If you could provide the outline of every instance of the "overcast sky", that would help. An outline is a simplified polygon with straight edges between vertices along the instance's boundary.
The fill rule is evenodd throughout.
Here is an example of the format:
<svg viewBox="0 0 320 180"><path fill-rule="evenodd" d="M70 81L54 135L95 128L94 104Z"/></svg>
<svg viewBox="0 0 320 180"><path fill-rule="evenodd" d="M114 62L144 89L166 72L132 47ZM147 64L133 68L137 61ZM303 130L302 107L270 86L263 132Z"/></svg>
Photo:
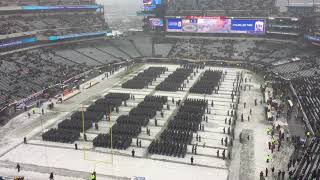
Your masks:
<svg viewBox="0 0 320 180"><path fill-rule="evenodd" d="M97 3L102 4L105 6L105 10L106 14L120 13L119 14L119 16L128 15L135 15L137 11L141 10L143 2L143 0L97 0Z"/></svg>
<svg viewBox="0 0 320 180"><path fill-rule="evenodd" d="M96 0L97 3L100 4L104 5L105 17L107 22L110 26L112 29L117 30L125 31L132 28L135 29L141 29L142 25L142 18L144 17L138 16L136 15L137 11L141 11L143 6L143 0Z"/></svg>

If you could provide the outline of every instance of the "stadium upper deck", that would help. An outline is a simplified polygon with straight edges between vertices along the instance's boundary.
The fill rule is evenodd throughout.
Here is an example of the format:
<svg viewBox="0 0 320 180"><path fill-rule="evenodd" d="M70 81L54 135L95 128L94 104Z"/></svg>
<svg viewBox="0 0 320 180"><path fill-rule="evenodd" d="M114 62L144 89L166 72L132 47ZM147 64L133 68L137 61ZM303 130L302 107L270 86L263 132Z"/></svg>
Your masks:
<svg viewBox="0 0 320 180"><path fill-rule="evenodd" d="M31 38L32 42L38 42L38 40L48 40L48 36L53 36L72 35L82 33L93 33L108 29L108 26L105 21L102 11L102 6L95 4L95 1L89 0L67 0L63 1L53 0L44 0L5 1L1 0L0 3L0 40L2 44L0 50L1 52L7 44L17 40L20 41L24 41L21 39L26 37Z"/></svg>
<svg viewBox="0 0 320 180"><path fill-rule="evenodd" d="M168 15L179 14L187 14L185 13L193 14L202 13L205 11L206 15L210 16L211 15L236 15L261 16L265 16L272 13L272 12L276 11L275 4L275 0L254 0L252 1L248 0L244 1L238 0L225 0L227 1L215 0L210 1L204 0L171 0L168 5L168 12L167 10Z"/></svg>
<svg viewBox="0 0 320 180"><path fill-rule="evenodd" d="M283 0L251 0L253 1L247 0L210 0L212 1L204 0L169 0L168 3L168 8L167 15L195 15L218 16L226 15L231 16L243 16L250 17L255 16L261 17L274 15L285 16L291 16L306 15L319 14L320 6L320 0L289 0L291 1Z"/></svg>
<svg viewBox="0 0 320 180"><path fill-rule="evenodd" d="M58 0L0 0L0 6L17 6L34 5L55 5L82 5L95 4L95 0L62 0L64 1Z"/></svg>

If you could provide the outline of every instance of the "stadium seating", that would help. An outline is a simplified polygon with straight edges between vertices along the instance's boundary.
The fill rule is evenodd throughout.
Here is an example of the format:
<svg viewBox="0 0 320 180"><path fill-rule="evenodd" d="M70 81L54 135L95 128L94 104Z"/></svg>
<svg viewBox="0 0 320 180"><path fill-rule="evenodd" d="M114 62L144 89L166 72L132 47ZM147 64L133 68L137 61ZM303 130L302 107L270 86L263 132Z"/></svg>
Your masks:
<svg viewBox="0 0 320 180"><path fill-rule="evenodd" d="M95 30L95 28L100 28L104 26L104 19L100 15L94 14L80 14L62 15L64 14L56 15L48 15L44 14L42 15L38 15L30 16L32 15L24 16L18 16L0 17L0 35L5 35L15 33L42 30L58 30L62 33L66 34L67 33L85 32L85 31L89 32ZM66 31L66 29L70 29L71 28L73 29ZM58 33L54 35L59 35Z"/></svg>
<svg viewBox="0 0 320 180"><path fill-rule="evenodd" d="M82 53L82 46L68 46L68 48L64 47L56 49L38 49L25 51L6 55L1 57L0 70L0 106L24 98L49 86L56 84L87 71L96 66L101 66L113 63L116 61L109 59L105 59L99 63L91 53L86 55ZM90 52L100 51L94 48L92 48ZM117 58L116 63L123 61ZM113 67L105 70L110 71ZM102 55L107 53L102 52Z"/></svg>
<svg viewBox="0 0 320 180"><path fill-rule="evenodd" d="M210 1L206 0L173 0L169 2L168 8L169 14L182 15L188 14L196 15L200 15L206 12L206 14L213 16L222 15L232 15L236 16L247 15L256 16L267 15L272 12L275 8L274 1L270 0L264 1L260 0L248 1L243 1L239 0L235 1L231 0L224 1L218 0L214 0Z"/></svg>
<svg viewBox="0 0 320 180"><path fill-rule="evenodd" d="M147 54L144 48L136 44L141 36L136 39L134 35L131 39L122 39L121 43L109 42L98 42L94 44L71 46L61 46L61 48L52 49L40 49L32 50L6 55L1 57L0 76L1 76L0 99L0 104L7 104L16 100L23 98L48 86L69 78L86 71L93 67L102 66L110 63L121 62L133 57L137 51L144 52L142 56ZM176 59L185 58L199 60L210 60L241 61L261 64L266 67L270 67L271 72L278 74L287 79L297 78L302 76L307 77L316 75L319 71L318 51L310 48L306 49L291 43L282 43L265 41L249 40L240 40L220 39L216 40L204 39L193 39L187 40L171 39L169 38L155 41L155 43L165 43L156 45L155 53L163 51L162 57L167 57ZM135 88L144 88L146 81L139 77L135 77L144 83L132 83L135 78L122 85L129 87L128 83L131 82ZM301 61L293 61L293 59L298 57ZM28 87L23 92L20 87ZM128 44L122 48L122 44ZM144 42L152 42L147 40ZM164 49L161 48L163 44ZM131 50L127 51L129 47Z"/></svg>
<svg viewBox="0 0 320 180"><path fill-rule="evenodd" d="M62 0L64 1L58 0L16 0L10 1L4 0L0 0L0 6L15 6L32 5L86 5L93 4L96 2L92 0Z"/></svg>
<svg viewBox="0 0 320 180"><path fill-rule="evenodd" d="M310 144L304 152L303 151L302 157L299 161L299 162L293 173L294 175L293 179L315 179L319 178L320 172L320 156L319 152L320 150L320 144L319 139L313 139Z"/></svg>
<svg viewBox="0 0 320 180"><path fill-rule="evenodd" d="M301 76L306 77L312 76L318 72L320 62L318 61L319 51L315 48L305 48L293 43L287 42L280 42L260 40L255 40L245 39L241 40L226 38L227 39L220 38L215 40L199 38L200 39L179 40L177 39L173 42L169 41L174 44L168 55L169 58L178 59L191 59L201 61L205 60L210 61L222 60L226 62L241 61L243 62L256 63L266 67L276 67L269 69L274 73L278 74L287 79L296 78ZM291 67L295 69L289 70Z"/></svg>
<svg viewBox="0 0 320 180"><path fill-rule="evenodd" d="M311 125L314 129L312 130L318 134L320 133L319 128L320 130L320 119L319 121L320 113L320 109L319 111L320 103L320 90L319 83L320 85L320 80L318 76L312 76L314 77L303 78L297 79L292 81L293 86L295 89L298 97L302 105L303 110L304 110L309 121Z"/></svg>

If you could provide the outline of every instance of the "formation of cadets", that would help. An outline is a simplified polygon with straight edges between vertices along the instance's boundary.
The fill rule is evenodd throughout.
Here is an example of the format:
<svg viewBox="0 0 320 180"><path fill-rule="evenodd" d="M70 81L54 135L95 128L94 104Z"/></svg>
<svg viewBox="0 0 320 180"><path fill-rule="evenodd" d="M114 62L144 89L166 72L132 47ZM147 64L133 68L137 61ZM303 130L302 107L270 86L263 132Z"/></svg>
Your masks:
<svg viewBox="0 0 320 180"><path fill-rule="evenodd" d="M112 147L118 149L127 149L131 144L133 138L138 136L141 132L141 127L147 125L150 119L155 117L157 111L161 111L163 107L167 102L167 97L159 96L146 96L143 101L138 104L135 108L131 109L128 116L121 116L117 119L116 124L113 125L112 130ZM93 145L97 147L111 147L111 143L110 138L111 134L109 133L107 134L99 134L93 141ZM138 146L140 146L141 142Z"/></svg>
<svg viewBox="0 0 320 180"><path fill-rule="evenodd" d="M119 124L131 124L141 126L146 126L149 122L149 118L146 116L140 115L132 116L126 115L122 115L118 117L117 122Z"/></svg>
<svg viewBox="0 0 320 180"><path fill-rule="evenodd" d="M159 138L153 141L148 148L148 152L152 154L158 154L177 157L185 157L187 150L187 145L192 143L193 133L204 129L201 124L202 120L207 121L207 117L203 116L205 112L209 112L207 100L193 99L187 99L182 105L177 113L172 120L170 120L165 130L160 134ZM115 93L114 95L107 95L104 99L100 99L90 106L84 114L77 112L72 115L70 120L65 120L58 124L58 129L51 129L42 135L43 140L67 143L76 141L80 136L80 132L82 129L82 116L89 121L85 121L85 130L91 128L93 123L97 122L102 119L105 114L113 111L125 101L132 97L128 94ZM147 125L152 118L156 116L156 111L161 111L163 107L167 102L167 97L155 96L146 96L143 102L139 103L137 107L132 109L128 115L119 117L116 124L112 127L113 143L113 148L120 149L126 149L132 144L132 138L137 136L141 131L141 127ZM289 161L288 166L289 179L320 179L320 157L318 152L320 148L319 138L312 138L310 145L303 150L303 156ZM210 94L214 91L216 86L219 90L219 80L224 77L221 71L206 71L199 81L192 87L192 91L197 93ZM179 89L184 81L194 70L181 68L167 78L167 82L159 85L158 90L174 91ZM227 128L223 128L223 133L232 136L228 142L228 137L221 139L221 144L228 146L234 138L234 128L237 118L234 109L237 109L239 98L236 104L229 104L233 109L226 114L232 118L225 119L225 123L231 125ZM93 141L94 146L101 147L111 147L110 137L110 133L107 134L99 134ZM221 149L216 152L218 157L227 158L231 159L231 153L225 149ZM241 87L237 80L233 84L233 90L231 96L233 102L236 95ZM278 170L278 179L284 179L285 175L285 171ZM269 170L267 167L264 172L260 171L260 177L268 176ZM272 153L275 149L274 142L270 141L268 145ZM197 154L198 143L192 146L192 153ZM141 147L141 141L137 137L136 142L136 146ZM196 139L201 143L201 136L196 135ZM279 133L279 137L283 140L285 135ZM270 168L271 173L275 174L275 168ZM159 69L157 77L166 70L161 71ZM241 132L239 138L241 143L243 139ZM135 156L135 152L133 148L131 156ZM278 145L278 152L281 145L280 139ZM191 164L195 163L192 155L191 160ZM270 155L267 156L267 162L271 159ZM152 75L157 73L143 72ZM240 120L244 121L243 113ZM16 168L20 171L19 163ZM91 177L95 179L95 172ZM242 105L246 108L246 102ZM257 105L257 99L254 104ZM250 114L253 112L250 108ZM298 166L292 170L295 165ZM147 81L149 78L143 79ZM210 105L213 106L213 101Z"/></svg>
<svg viewBox="0 0 320 180"><path fill-rule="evenodd" d="M220 79L223 80L222 75L222 71L218 71L208 70L204 72L200 78L200 80L195 83L190 89L191 94L192 93L205 94L212 94L214 90L216 94L217 93L219 89L220 81Z"/></svg>
<svg viewBox="0 0 320 180"><path fill-rule="evenodd" d="M175 116L169 121L168 125L165 130L161 133L160 137L152 142L148 148L148 152L152 154L159 154L163 155L172 156L184 157L187 151L187 145L191 143L193 134L193 132L197 132L202 126L201 125L202 118L208 106L208 101L200 99L186 99Z"/></svg>
<svg viewBox="0 0 320 180"><path fill-rule="evenodd" d="M122 88L137 89L142 89L146 87L162 74L169 69L165 67L149 67L149 68L140 73L136 76L133 78L122 84Z"/></svg>
<svg viewBox="0 0 320 180"><path fill-rule="evenodd" d="M74 143L80 136L80 132L82 132L83 128L87 130L93 127L93 123L96 129L98 129L98 124L97 122L102 120L102 119L108 117L109 113L115 110L117 111L119 106L124 102L125 102L130 98L130 94L118 93L109 93L103 98L99 99L94 103L88 107L86 111L78 111L72 114L70 119L66 119L59 123L57 129L52 129L42 134L42 138L47 141L62 142ZM84 133L84 139L87 140L86 135Z"/></svg>
<svg viewBox="0 0 320 180"><path fill-rule="evenodd" d="M73 131L57 128L59 129L51 129L46 132L47 133L42 134L42 136L43 140L47 141L51 141L65 143L72 143L77 140L80 136L80 131Z"/></svg>
<svg viewBox="0 0 320 180"><path fill-rule="evenodd" d="M153 141L148 148L148 152L152 154L160 154L170 156L184 157L187 152L187 145L192 143L193 134L199 130L204 131L204 125L200 123L209 119L203 114L211 112L208 107L208 101L201 99L186 99L181 105L181 101L176 102L179 109L175 116L169 121L165 130L160 134L159 138ZM119 111L118 107L124 102L125 106L128 99L134 99L134 97L128 94L116 93L112 93L105 96L105 98L97 100L95 103L88 107L84 113L80 112L74 113L70 119L62 121L58 126L58 129L53 129L43 134L44 140L63 142L70 142L72 143L78 139L82 130L82 115L86 121L84 125L85 130L92 128L93 124L97 130L98 128L97 122L108 116L108 114L114 111ZM167 109L170 109L167 103L167 97L157 96L146 96L143 101L130 111L128 115L121 115L111 129L112 133L112 147L118 149L127 149L132 143L132 138L136 137L141 133L141 127L147 125L151 119L155 117L157 111L161 111L161 116L163 117L162 107L167 104ZM193 92L205 94L212 94L213 91L219 89L220 78L223 81L224 74L220 71L207 70L203 75L199 81L192 88ZM131 88L143 88L167 70L167 68L152 67L140 74L136 77L121 86ZM169 83L177 82L180 88L186 78L194 73L196 73L197 69L193 72L193 67L186 65L179 69L168 79L168 84L158 88L165 90L166 85L168 89L177 87L170 87L168 86L177 86ZM99 134L93 141L94 147L111 147L111 132L104 134ZM234 97L238 91L238 80L232 92L232 102L234 102ZM223 159L228 155L230 159L230 150L226 156L226 150L221 150L221 155ZM192 153L197 154L198 143L193 145ZM230 134L234 133L234 129L223 129ZM141 141L137 138L136 143L137 147L141 147ZM201 142L201 136L196 135L197 142ZM234 120L236 115L233 111L230 112ZM228 144L227 137L222 143ZM147 132L150 136L150 129L147 128ZM135 154L134 148L132 154L133 158ZM194 159L192 156L191 163L193 164ZM155 126L157 126L157 120L155 119ZM220 156L219 150L216 156ZM234 104L232 104L232 108L235 109ZM84 138L86 141L86 136L84 133ZM213 100L210 105L213 106Z"/></svg>
<svg viewBox="0 0 320 180"><path fill-rule="evenodd" d="M196 64L186 63L184 64L180 64L180 67L188 69L204 69L205 67L205 65L203 64Z"/></svg>
<svg viewBox="0 0 320 180"><path fill-rule="evenodd" d="M163 81L157 86L156 85L156 90L165 91L175 91L182 90L186 87L186 83L184 83L184 82L191 73L193 73L193 69L191 68L178 68L176 71L171 74ZM181 86L182 84L182 88Z"/></svg>

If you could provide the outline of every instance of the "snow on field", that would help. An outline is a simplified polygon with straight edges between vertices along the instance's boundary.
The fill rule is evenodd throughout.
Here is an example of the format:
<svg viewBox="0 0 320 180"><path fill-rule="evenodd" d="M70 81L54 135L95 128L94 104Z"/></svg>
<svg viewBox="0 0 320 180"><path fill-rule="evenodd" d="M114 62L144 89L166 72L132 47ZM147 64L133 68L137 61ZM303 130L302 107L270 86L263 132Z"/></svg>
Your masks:
<svg viewBox="0 0 320 180"><path fill-rule="evenodd" d="M122 70L108 79L95 78L99 83L91 88L82 90L81 94L76 96L61 104L57 104L53 112L46 110L46 114L42 117L38 114L28 119L25 113L13 119L5 126L0 129L0 148L0 174L9 175L13 173L14 164L21 163L26 169L20 173L30 179L46 179L50 170L54 170L59 180L86 179L95 168L99 179L126 179L136 176L146 177L150 180L164 179L203 180L209 179L224 180L229 176L229 161L216 157L216 151L228 148L221 144L221 138L226 138L228 134L223 134L223 127L226 131L229 126L224 120L231 117L226 112L231 111L230 104L232 104L231 97L233 82L240 69L215 67L210 69L225 70L229 71L220 87L219 93L210 95L189 94L188 90L198 79L203 72L210 68L201 69L189 83L183 91L174 92L154 91L155 86L161 82L170 74L174 72L178 65L145 64L135 68L129 73ZM120 106L120 113L112 113L112 125L120 115L125 115L148 95L155 95L168 96L170 110L163 108L164 118L157 114L158 126L155 126L154 118L150 120L148 127L151 131L151 136L147 136L145 126L137 137L142 141L142 148L136 148L136 138L133 138L131 146L125 150L113 150L115 155L111 156L111 150L104 148L94 148L91 141L98 133L107 133L110 123L106 121L99 121L99 131L92 128L87 131L88 142L83 142L82 138L75 142L79 145L79 150L74 150L74 144L68 144L42 141L41 134L42 130L57 127L58 122L70 116L71 112L79 110L82 106L86 107L96 100L109 92L129 93L135 95L136 99L127 101L127 106ZM173 97L175 101L187 98L208 99L210 112L205 114L208 118L208 122L204 123L204 130L196 133L202 137L202 142L197 141L194 134L192 145L188 145L186 157L182 158L148 154L147 148L152 141L159 136L160 132L164 129L167 122L177 107L170 101ZM146 89L138 90L121 88L121 84L151 66L166 66L169 71L162 75ZM255 151L264 151L265 136L258 131L263 131L264 126L260 126L256 124L246 124L240 125L240 130L244 127L253 129L258 127L255 132L255 144ZM90 161L84 159L83 144L89 149L84 155L91 160L108 161L113 157L113 163L98 163ZM194 144L198 144L197 155L191 153ZM27 136L29 144L22 144L23 136ZM137 157L131 158L131 151L134 147ZM231 166L238 168L240 164L236 155L236 163ZM240 99L251 98L248 91ZM195 165L190 165L190 156L194 157ZM263 163L260 159L254 163ZM209 105L214 101L214 106ZM252 102L247 104L251 106Z"/></svg>
<svg viewBox="0 0 320 180"><path fill-rule="evenodd" d="M221 169L202 167L189 165L189 157L183 159L187 164L183 164L152 160L150 159L126 157L115 155L113 157L113 164L102 163L96 165L96 170L97 174L104 174L128 177L139 176L147 177L147 179L157 180L168 179L192 179L196 180L211 179L223 180L227 177L228 171L225 169ZM84 160L83 156L83 152L67 149L40 147L42 146L27 145L23 144L11 151L3 157L0 160L16 162L28 164L36 164L39 166L44 166L58 168L69 169L79 171L89 172L93 171L94 163ZM107 161L110 157L104 153L88 152L89 156L101 160L106 159Z"/></svg>
<svg viewBox="0 0 320 180"><path fill-rule="evenodd" d="M20 176L27 177L27 179L25 178L24 180L40 180L49 179L49 174L39 173L32 171L23 170L23 169L18 173L16 172L18 171L10 168L2 168L1 166L0 171L1 176L14 179L13 178L13 177ZM64 176L54 175L54 178L58 180L86 180L81 178L68 177ZM12 175L15 174L14 176Z"/></svg>

